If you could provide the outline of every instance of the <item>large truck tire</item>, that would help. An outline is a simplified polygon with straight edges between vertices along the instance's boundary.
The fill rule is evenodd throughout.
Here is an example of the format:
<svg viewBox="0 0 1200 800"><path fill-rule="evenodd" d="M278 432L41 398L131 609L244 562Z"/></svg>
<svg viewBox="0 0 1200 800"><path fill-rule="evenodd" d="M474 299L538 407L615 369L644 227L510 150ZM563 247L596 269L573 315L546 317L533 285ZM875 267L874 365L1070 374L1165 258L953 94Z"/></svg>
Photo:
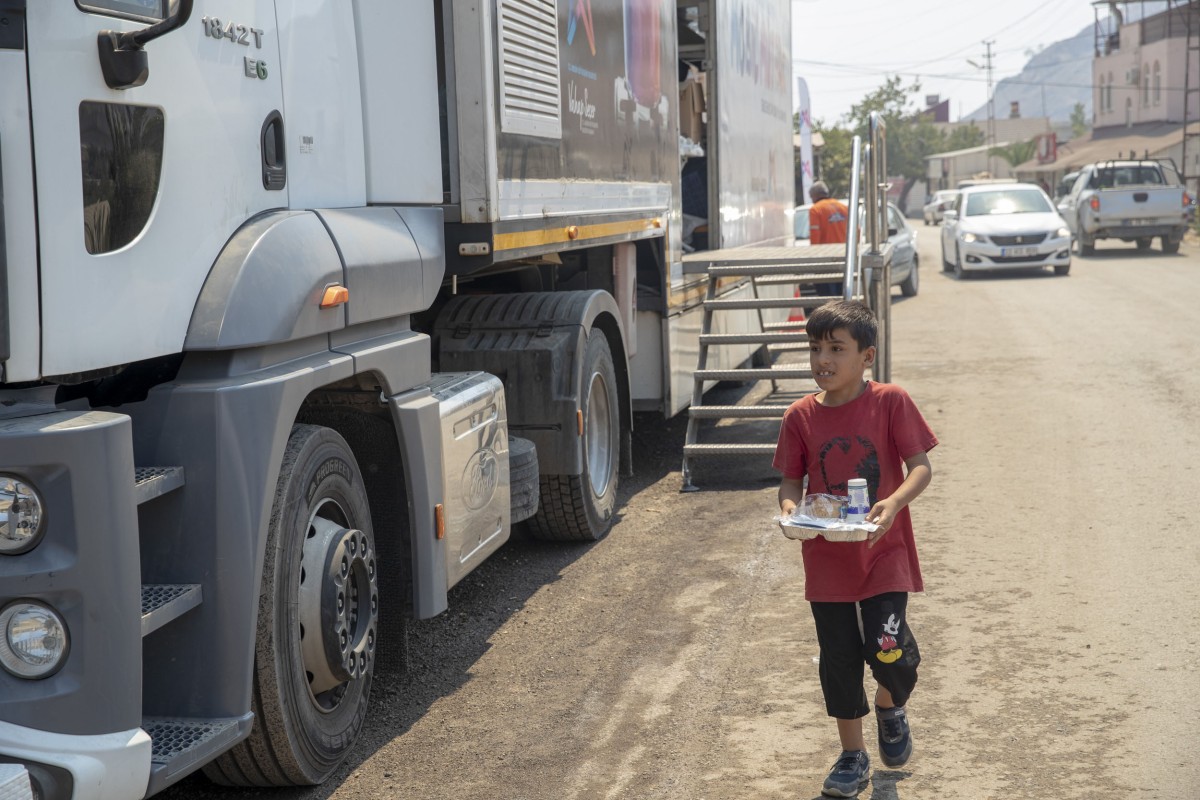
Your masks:
<svg viewBox="0 0 1200 800"><path fill-rule="evenodd" d="M258 618L252 709L255 719L250 736L203 769L217 783L245 786L316 785L325 779L339 766L357 739L365 719L375 663L379 603L374 538L367 495L360 469L346 441L336 431L316 425L295 425L282 461L267 537Z"/></svg>
<svg viewBox="0 0 1200 800"><path fill-rule="evenodd" d="M529 531L535 538L562 541L597 541L606 535L611 526L617 492L620 436L620 408L616 377L610 347L602 331L594 328L589 335L583 360L581 405L584 421L584 446L583 473L579 475L542 475L540 485L540 505L537 512L528 522Z"/></svg>
<svg viewBox="0 0 1200 800"><path fill-rule="evenodd" d="M1179 240L1173 240L1168 236L1162 236L1160 241L1161 241L1162 252L1166 254L1173 254L1179 252L1181 241Z"/></svg>

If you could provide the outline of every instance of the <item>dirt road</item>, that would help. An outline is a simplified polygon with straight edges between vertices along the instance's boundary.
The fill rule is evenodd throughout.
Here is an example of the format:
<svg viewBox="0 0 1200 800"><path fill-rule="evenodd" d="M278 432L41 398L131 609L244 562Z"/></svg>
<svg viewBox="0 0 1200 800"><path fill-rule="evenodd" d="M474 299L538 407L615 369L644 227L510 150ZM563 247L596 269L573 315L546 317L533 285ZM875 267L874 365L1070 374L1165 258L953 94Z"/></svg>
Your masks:
<svg viewBox="0 0 1200 800"><path fill-rule="evenodd" d="M956 281L938 272L935 229L921 230L922 293L894 304L894 380L909 389L942 442L932 453L934 481L912 510L928 588L909 607L925 661L911 709L915 758L901 770L878 769L863 796L876 800L1056 798L1200 797L1200 590L1200 532L1188 521L1200 491L1200 374L1195 370L1200 292L1200 249L1188 244L1178 256L1134 255L1132 246L1102 244L1095 258L1076 259L1070 277L1020 275ZM796 543L785 539L772 524L776 476L767 465L742 458L699 465L697 494L678 493L683 421L640 417L635 478L624 483L620 521L605 542L564 548L518 538L452 592L450 612L415 627L411 673L378 678L366 736L345 768L324 787L249 795L188 778L165 797L584 799L606 798L754 799L815 797L838 749L832 723L824 715L813 657L817 654ZM770 424L755 429L762 441L774 440Z"/></svg>

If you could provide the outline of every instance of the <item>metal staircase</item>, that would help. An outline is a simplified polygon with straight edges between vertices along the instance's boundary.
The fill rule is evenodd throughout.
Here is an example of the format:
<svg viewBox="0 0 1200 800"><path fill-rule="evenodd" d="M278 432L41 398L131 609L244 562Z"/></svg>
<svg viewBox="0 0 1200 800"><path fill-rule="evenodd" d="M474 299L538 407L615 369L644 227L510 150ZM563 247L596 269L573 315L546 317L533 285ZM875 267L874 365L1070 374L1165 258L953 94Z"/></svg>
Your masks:
<svg viewBox="0 0 1200 800"><path fill-rule="evenodd" d="M781 419L787 405L703 405L704 390L717 381L771 382L774 390L780 380L811 380L813 372L800 364L774 364L776 354L808 347L804 321L763 322L763 310L802 308L806 311L842 296L805 295L802 288L844 279L841 270L845 260L846 245L820 245L804 248L738 248L689 254L685 259L685 271L705 271L708 277L703 309L703 319L683 457L683 491L697 491L691 479L691 459L716 455L771 455L775 443L700 443L701 420L740 419ZM767 355L767 366L745 366L728 369L708 369L710 349L745 344L759 344ZM721 312L751 309L759 311L760 332L713 334L715 316ZM753 297L723 298L720 293L723 281L748 278ZM794 288L801 296L761 297L759 287L783 284Z"/></svg>
<svg viewBox="0 0 1200 800"><path fill-rule="evenodd" d="M802 307L806 312L831 300L856 299L867 301L880 320L879 351L875 371L876 380L889 380L887 323L890 315L890 252L880 239L886 229L884 133L882 119L872 114L869 144L864 148L858 136L853 139L850 208L859 207L860 184L866 171L865 206L876 213L864 215L868 250L860 256L858 214L850 213L848 243L805 247L747 247L689 253L684 258L684 274L707 273L698 358L683 452L682 483L683 492L699 491L692 479L692 460L708 456L735 455L772 456L776 442L701 443L702 420L782 419L787 404L703 405L704 391L717 381L770 382L774 393L780 380L811 380L813 374L806 364L791 363L775 364L776 354L808 348L804 321L765 322L763 311ZM721 369L709 369L710 349L725 346L759 344L767 364ZM717 315L725 311L757 310L760 330L741 333L715 333ZM805 290L830 281L843 283L842 295L805 294ZM791 296L762 297L759 288L784 285L792 288ZM749 286L751 296L729 289L730 283L738 287Z"/></svg>

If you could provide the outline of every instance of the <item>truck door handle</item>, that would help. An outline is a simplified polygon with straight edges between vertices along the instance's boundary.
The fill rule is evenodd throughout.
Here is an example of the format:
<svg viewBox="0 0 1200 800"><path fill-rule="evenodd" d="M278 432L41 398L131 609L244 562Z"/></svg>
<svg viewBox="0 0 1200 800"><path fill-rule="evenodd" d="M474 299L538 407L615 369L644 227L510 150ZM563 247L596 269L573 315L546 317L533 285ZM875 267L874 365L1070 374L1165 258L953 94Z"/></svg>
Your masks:
<svg viewBox="0 0 1200 800"><path fill-rule="evenodd" d="M286 185L286 170L284 124L281 113L275 110L268 115L263 124L261 132L262 177L264 189L271 191L282 190Z"/></svg>
<svg viewBox="0 0 1200 800"><path fill-rule="evenodd" d="M1148 193L1144 192L1137 192L1133 194L1133 198L1135 202L1146 202L1148 199Z"/></svg>

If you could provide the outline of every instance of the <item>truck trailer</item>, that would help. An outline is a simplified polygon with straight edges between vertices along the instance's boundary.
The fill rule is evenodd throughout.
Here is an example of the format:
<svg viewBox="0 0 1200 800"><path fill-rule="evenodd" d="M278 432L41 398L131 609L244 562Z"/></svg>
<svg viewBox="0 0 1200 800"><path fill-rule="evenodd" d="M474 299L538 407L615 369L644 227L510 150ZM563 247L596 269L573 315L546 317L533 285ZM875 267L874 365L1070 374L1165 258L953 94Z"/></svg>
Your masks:
<svg viewBox="0 0 1200 800"><path fill-rule="evenodd" d="M785 0L404 0L0 0L0 764L17 765L34 796L48 800L130 800L154 794L200 768L217 783L255 786L320 784L344 761L364 725L372 682L394 676L407 659L406 623L444 612L451 588L506 541L517 523L544 539L594 542L609 533L630 454L635 409L673 416L690 403L705 277L683 273L684 249L787 244L793 225L789 2ZM760 314L727 315L723 332L759 330ZM721 356L737 363L755 355L749 345ZM746 282L729 282L722 292L748 294Z"/></svg>

